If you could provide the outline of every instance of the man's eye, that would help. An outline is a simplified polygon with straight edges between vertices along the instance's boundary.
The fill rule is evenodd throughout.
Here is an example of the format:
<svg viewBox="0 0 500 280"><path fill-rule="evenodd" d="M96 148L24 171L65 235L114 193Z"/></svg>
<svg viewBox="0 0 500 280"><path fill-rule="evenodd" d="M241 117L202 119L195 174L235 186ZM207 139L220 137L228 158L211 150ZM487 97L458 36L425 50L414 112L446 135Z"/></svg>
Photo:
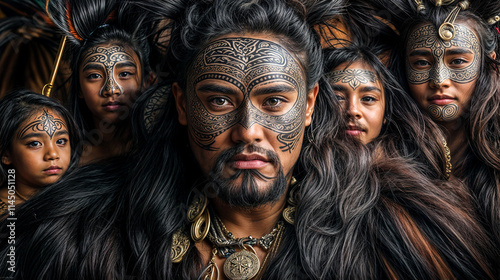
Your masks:
<svg viewBox="0 0 500 280"><path fill-rule="evenodd" d="M211 99L210 102L214 104L214 105L221 106L228 105L229 103L229 102L226 98L220 97L215 97Z"/></svg>
<svg viewBox="0 0 500 280"><path fill-rule="evenodd" d="M271 107L279 106L282 102L283 101L279 98L270 98L266 100L264 105L267 106L273 106Z"/></svg>

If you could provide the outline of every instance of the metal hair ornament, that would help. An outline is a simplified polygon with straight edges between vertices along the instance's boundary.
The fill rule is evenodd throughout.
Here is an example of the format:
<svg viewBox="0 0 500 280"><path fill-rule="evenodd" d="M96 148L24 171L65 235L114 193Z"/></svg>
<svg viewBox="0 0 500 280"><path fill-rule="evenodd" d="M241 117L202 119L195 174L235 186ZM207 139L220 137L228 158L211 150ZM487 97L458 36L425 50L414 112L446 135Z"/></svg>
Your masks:
<svg viewBox="0 0 500 280"><path fill-rule="evenodd" d="M424 11L425 11L426 7L425 9L425 4L424 6L423 0L415 0L415 2L417 5L417 12L420 13Z"/></svg>
<svg viewBox="0 0 500 280"><path fill-rule="evenodd" d="M498 16L494 16L488 19L487 21L489 25L493 25L500 21L500 15L496 15Z"/></svg>
<svg viewBox="0 0 500 280"><path fill-rule="evenodd" d="M457 4L457 5L450 13L445 20L441 25L439 28L438 32L441 39L445 41L449 41L453 39L455 35L455 29L453 25L460 11L468 9L469 5L470 5L469 1L462 1Z"/></svg>
<svg viewBox="0 0 500 280"><path fill-rule="evenodd" d="M435 6L440 6L452 4L455 0L433 0L433 1L435 4Z"/></svg>

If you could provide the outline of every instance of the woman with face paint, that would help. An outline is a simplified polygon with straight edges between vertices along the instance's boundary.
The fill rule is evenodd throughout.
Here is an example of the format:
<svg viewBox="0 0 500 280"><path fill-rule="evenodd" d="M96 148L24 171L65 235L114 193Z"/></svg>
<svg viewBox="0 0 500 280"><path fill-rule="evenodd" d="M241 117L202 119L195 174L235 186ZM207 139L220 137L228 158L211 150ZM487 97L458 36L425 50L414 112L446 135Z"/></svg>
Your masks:
<svg viewBox="0 0 500 280"><path fill-rule="evenodd" d="M84 140L84 149L81 160L81 164L121 154L129 150L131 142L129 118L133 104L137 98L151 80L151 68L149 62L150 48L146 37L149 33L143 23L146 13L140 13L125 1L101 0L76 1L71 0L48 1L47 11L52 20L65 34L69 38L71 45L71 68L72 72L71 85L70 107L76 121L81 128Z"/></svg>
<svg viewBox="0 0 500 280"><path fill-rule="evenodd" d="M74 168L78 162L79 133L77 127L68 111L62 105L50 98L25 90L19 90L6 95L0 102L0 154L1 158L0 173L0 214L26 201L40 191L43 187L55 183L66 173Z"/></svg>
<svg viewBox="0 0 500 280"><path fill-rule="evenodd" d="M443 128L451 152L452 174L466 184L477 201L477 208L486 227L500 245L500 128L500 75L498 58L500 37L499 25L500 15L500 2L495 0L483 1L432 1L393 1L395 9L387 11L391 16L392 23L401 28L400 65L398 72L407 74L402 78L407 84L412 97L424 112Z"/></svg>

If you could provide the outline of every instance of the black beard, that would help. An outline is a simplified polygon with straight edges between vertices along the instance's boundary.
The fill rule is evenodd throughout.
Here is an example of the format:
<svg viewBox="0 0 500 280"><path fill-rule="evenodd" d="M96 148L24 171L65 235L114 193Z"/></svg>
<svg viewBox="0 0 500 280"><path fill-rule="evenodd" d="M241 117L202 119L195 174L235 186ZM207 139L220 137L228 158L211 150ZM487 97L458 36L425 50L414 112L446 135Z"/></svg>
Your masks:
<svg viewBox="0 0 500 280"><path fill-rule="evenodd" d="M278 201L282 196L286 190L287 182L282 167L281 163L276 153L253 145L247 146L249 153L257 152L265 155L278 171L275 178L263 175L259 171L250 169L241 169L236 171L233 175L228 178L223 178L222 174L225 166L236 155L242 152L245 148L245 144L243 143L224 151L219 155L212 170L209 174L208 179L208 185L216 193L213 193L228 205L243 208L254 208L269 203ZM257 178L263 181L273 181L267 189L258 191ZM240 186L235 186L234 181L242 175L242 182Z"/></svg>

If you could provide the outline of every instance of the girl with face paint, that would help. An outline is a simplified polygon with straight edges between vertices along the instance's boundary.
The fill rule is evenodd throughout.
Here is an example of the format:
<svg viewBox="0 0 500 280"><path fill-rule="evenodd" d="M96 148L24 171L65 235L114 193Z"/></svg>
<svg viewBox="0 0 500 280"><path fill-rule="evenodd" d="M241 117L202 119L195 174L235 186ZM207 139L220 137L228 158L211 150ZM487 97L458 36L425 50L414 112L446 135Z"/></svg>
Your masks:
<svg viewBox="0 0 500 280"><path fill-rule="evenodd" d="M86 1L64 0L48 1L47 11L53 21L68 37L72 46L71 65L72 74L71 85L70 108L77 123L80 127L84 140L84 148L81 160L81 164L122 154L129 150L131 145L130 126L130 116L132 107L136 99L145 88L151 80L151 68L149 64L150 48L146 37L148 33L146 24L141 24L148 13L133 14L133 9L127 2L111 0L92 0Z"/></svg>
<svg viewBox="0 0 500 280"><path fill-rule="evenodd" d="M24 202L40 191L41 188L54 183L60 179L64 174L73 169L78 161L80 139L77 127L68 111L56 101L42 95L25 90L21 90L6 95L0 102L0 154L1 158L0 173L0 212L3 213L13 206Z"/></svg>
<svg viewBox="0 0 500 280"><path fill-rule="evenodd" d="M438 6L436 1L393 1L396 8L387 12L391 15L391 22L400 28L401 38L399 67L395 73L405 73L405 77L401 77L408 86L411 95L421 109L443 128L450 151L452 166L452 175L463 181L478 202L478 211L481 215L485 225L500 245L500 238L500 174L500 89L499 52L500 34L498 30L500 15L500 2L495 0L481 1L443 1L444 5Z"/></svg>

